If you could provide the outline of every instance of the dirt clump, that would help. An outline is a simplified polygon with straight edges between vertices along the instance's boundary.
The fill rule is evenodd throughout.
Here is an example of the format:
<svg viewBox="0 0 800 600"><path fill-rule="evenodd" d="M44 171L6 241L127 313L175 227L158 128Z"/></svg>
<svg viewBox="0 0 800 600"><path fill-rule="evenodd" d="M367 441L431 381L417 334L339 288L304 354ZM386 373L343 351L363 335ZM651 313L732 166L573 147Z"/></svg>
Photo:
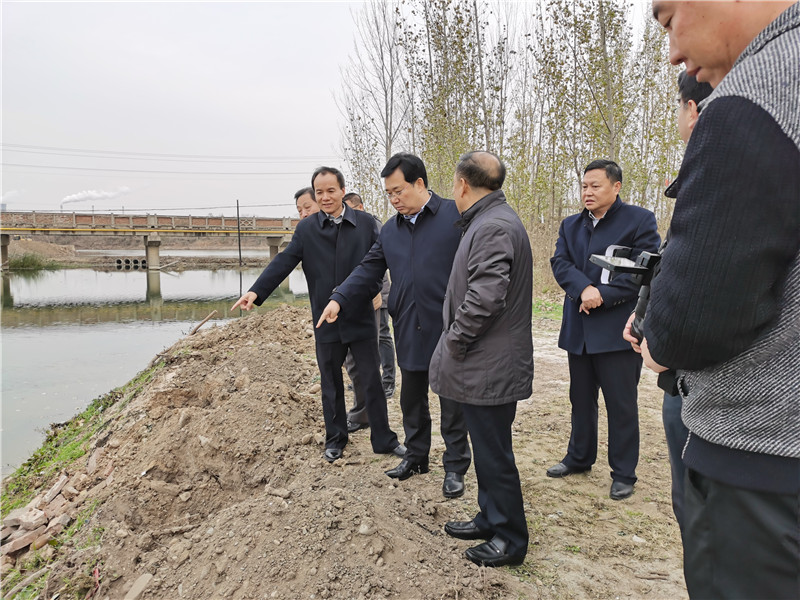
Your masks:
<svg viewBox="0 0 800 600"><path fill-rule="evenodd" d="M533 400L520 403L514 429L516 457L522 480L531 540L526 562L517 568L485 569L469 563L462 554L472 543L452 539L442 532L445 521L472 518L477 508L477 485L472 468L467 475L467 494L458 500L445 500L441 492L443 443L438 434L438 401L431 395L434 429L431 473L397 483L382 472L396 465L397 457L372 454L368 429L352 434L343 459L331 465L322 458L324 430L309 309L282 307L268 313L251 316L186 337L153 360L160 367L136 397L114 415L92 441L88 459L75 466L87 475L86 488L93 490L82 506L92 508L79 532L61 548L48 577L46 597L81 597L96 587L95 598L407 598L411 599L600 598L683 598L679 535L669 505L669 474L654 378L644 377L641 391L642 456L635 496L621 503L609 500L604 448L593 472L557 481L546 478L543 471L561 458L570 431L566 357L555 346L558 324L543 320L535 325L536 381ZM389 400L390 423L403 439L398 396Z"/></svg>
<svg viewBox="0 0 800 600"><path fill-rule="evenodd" d="M35 255L45 259L56 260L60 259L64 260L73 259L76 255L75 247L71 245L59 245L31 239L19 239L11 241L8 247L9 257L14 258L20 257L27 254Z"/></svg>

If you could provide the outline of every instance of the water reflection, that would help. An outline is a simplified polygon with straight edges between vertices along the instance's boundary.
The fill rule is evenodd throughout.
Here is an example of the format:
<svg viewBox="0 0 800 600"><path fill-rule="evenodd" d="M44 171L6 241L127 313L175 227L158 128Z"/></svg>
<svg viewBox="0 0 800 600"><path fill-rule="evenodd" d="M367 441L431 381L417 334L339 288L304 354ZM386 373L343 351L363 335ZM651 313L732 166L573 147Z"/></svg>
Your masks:
<svg viewBox="0 0 800 600"><path fill-rule="evenodd" d="M230 314L228 309L244 290L248 289L260 273L260 269L187 271L178 273L151 271L100 271L88 269L72 269L49 272L39 272L37 277L20 276L16 273L3 276L2 299L2 327L45 326L60 324L84 324L108 322L155 321L190 321L204 318L213 310L217 310L220 318L238 317L238 313ZM308 290L302 271L297 268L265 302L263 311L282 303L306 305Z"/></svg>
<svg viewBox="0 0 800 600"><path fill-rule="evenodd" d="M226 320L238 317L241 312L229 313L230 306L257 278L261 269L250 269L241 273L235 270L164 272L71 269L56 271L42 271L34 275L15 273L2 275L2 386L2 474L7 475L31 454L42 441L44 431L50 423L64 421L85 408L93 398L125 383L143 369L156 354L174 343L215 310L218 317L204 327L224 324ZM308 292L302 271L298 269L257 310L262 313L283 303L308 306Z"/></svg>

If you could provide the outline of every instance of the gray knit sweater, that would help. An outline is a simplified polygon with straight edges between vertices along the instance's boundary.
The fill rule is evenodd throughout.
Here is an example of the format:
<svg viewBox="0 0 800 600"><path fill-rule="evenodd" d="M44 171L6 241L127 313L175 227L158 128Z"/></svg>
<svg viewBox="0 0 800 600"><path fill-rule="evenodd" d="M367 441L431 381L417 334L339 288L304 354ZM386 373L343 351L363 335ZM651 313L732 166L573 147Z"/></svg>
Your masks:
<svg viewBox="0 0 800 600"><path fill-rule="evenodd" d="M689 393L685 399L682 417L689 430L710 442L748 451L800 458L800 300L800 255L796 255L783 281L777 321L759 336L748 349L724 363L700 371L685 371L682 376ZM800 3L792 6L758 36L741 55L731 71L705 102L704 109L715 100L727 96L740 96L748 99L768 112L796 147L800 148Z"/></svg>
<svg viewBox="0 0 800 600"><path fill-rule="evenodd" d="M683 420L691 432L686 455L694 439L702 450L693 454L691 467L712 476L753 467L750 480L759 479L758 457L773 458L793 482L776 488L784 491L796 487L800 452L800 193L800 2L789 8L754 39L738 59L731 71L705 102L677 181L679 190L672 227L674 235L664 255L661 274L654 281L645 335L655 361L679 370L679 386L684 397ZM751 487L764 488L759 481Z"/></svg>

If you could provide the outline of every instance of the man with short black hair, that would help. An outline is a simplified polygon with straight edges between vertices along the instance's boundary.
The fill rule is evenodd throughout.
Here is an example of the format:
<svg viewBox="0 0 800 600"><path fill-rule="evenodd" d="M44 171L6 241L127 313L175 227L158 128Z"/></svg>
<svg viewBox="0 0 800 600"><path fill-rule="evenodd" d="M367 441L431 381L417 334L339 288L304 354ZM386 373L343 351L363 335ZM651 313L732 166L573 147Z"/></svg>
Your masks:
<svg viewBox="0 0 800 600"><path fill-rule="evenodd" d="M512 429L518 401L531 397L533 375L532 312L532 256L528 235L518 216L508 204L501 188L505 175L505 166L494 153L477 151L462 155L456 168L453 195L461 217L462 238L454 259L443 308L444 330L440 337L430 363L431 388L441 396L456 400L461 407L472 444L478 487L479 511L471 521L449 521L444 528L447 534L458 539L486 541L466 550L465 556L474 563L491 567L522 564L527 553L528 533L520 481L513 452Z"/></svg>
<svg viewBox="0 0 800 600"><path fill-rule="evenodd" d="M800 592L800 302L800 150L800 2L655 2L652 13L670 35L670 61L714 87L695 126L674 186L677 194L667 249L662 257L660 274L653 281L641 348L647 366L659 372L667 367L679 370L678 386L684 401L682 417L690 433L682 455L687 468L684 516L684 569L691 598L798 598Z"/></svg>
<svg viewBox="0 0 800 600"><path fill-rule="evenodd" d="M312 176L311 181L320 212L298 222L289 245L270 262L248 292L235 303L231 310L240 307L245 310L261 304L301 261L308 285L313 322L317 321L333 289L346 278L368 251L377 238L377 226L371 215L344 207L345 182L341 171L330 167L319 167ZM373 452L403 456L406 448L398 442L396 435L389 427L386 403L383 395L376 352L377 332L371 298L367 297L359 301L341 321L315 329L316 351L321 380L323 413L326 431L324 458L330 463L340 459L348 439L342 368L348 348L352 351L357 367L364 378Z"/></svg>
<svg viewBox="0 0 800 600"><path fill-rule="evenodd" d="M427 188L427 172L421 158L407 153L398 153L391 157L381 172L387 194L398 214L386 222L374 247L344 283L337 287L322 317L334 320L339 311L346 315L353 304L377 288L380 275L388 268L393 281L388 304L393 321L398 361L402 377L400 399L408 452L398 466L385 472L391 477L403 481L414 475L428 472L431 441L431 420L428 397L430 359L442 328L442 304L455 253L461 237L460 231L453 225L460 215L453 201L441 198ZM445 442L443 495L449 499L464 494L464 476L471 462L466 427L459 404L445 396L440 396L442 438Z"/></svg>
<svg viewBox="0 0 800 600"><path fill-rule="evenodd" d="M303 219L319 211L319 207L315 198L313 189L310 186L299 190L294 194L295 202L300 219Z"/></svg>
<svg viewBox="0 0 800 600"><path fill-rule="evenodd" d="M621 331L634 308L639 288L626 273L609 280L607 272L588 260L592 254L609 254L619 247L629 248L633 260L643 251L656 252L660 242L654 213L643 208L623 203L619 196L622 183L622 171L614 161L594 160L585 168L582 184L583 211L562 221L551 266L556 280L565 292L559 347L567 351L570 375L571 434L566 455L558 464L546 470L549 477L562 477L590 470L596 460L598 441L598 391L602 389L608 415L608 455L612 480L610 498L619 500L629 497L637 480L635 471L639 455L639 430L637 392L642 360L622 337Z"/></svg>

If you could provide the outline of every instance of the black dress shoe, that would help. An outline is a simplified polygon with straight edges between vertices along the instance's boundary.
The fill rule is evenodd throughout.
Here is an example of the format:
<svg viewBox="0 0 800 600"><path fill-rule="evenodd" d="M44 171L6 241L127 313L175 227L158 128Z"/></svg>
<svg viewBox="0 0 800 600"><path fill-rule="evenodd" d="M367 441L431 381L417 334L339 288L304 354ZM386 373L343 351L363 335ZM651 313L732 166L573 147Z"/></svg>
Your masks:
<svg viewBox="0 0 800 600"><path fill-rule="evenodd" d="M546 473L548 477L558 478L565 477L572 474L580 473L590 471L592 467L569 467L562 462L547 469Z"/></svg>
<svg viewBox="0 0 800 600"><path fill-rule="evenodd" d="M342 449L334 448L327 448L324 453L325 460L331 463L341 458L343 453Z"/></svg>
<svg viewBox="0 0 800 600"><path fill-rule="evenodd" d="M368 428L370 424L366 423L358 423L353 421L347 420L347 427L348 433L353 433L362 429Z"/></svg>
<svg viewBox="0 0 800 600"><path fill-rule="evenodd" d="M633 494L634 488L634 484L627 484L616 480L612 482L610 490L610 498L614 500L621 500L629 497Z"/></svg>
<svg viewBox="0 0 800 600"><path fill-rule="evenodd" d="M443 494L445 498L456 498L462 496L465 488L464 481L464 476L465 475L453 472L447 472L445 476L442 488Z"/></svg>
<svg viewBox="0 0 800 600"><path fill-rule="evenodd" d="M493 532L488 530L484 530L475 525L474 521L452 521L446 523L444 527L445 532L452 537L465 540L471 540L482 539L487 540L493 537Z"/></svg>
<svg viewBox="0 0 800 600"><path fill-rule="evenodd" d="M506 544L501 542L497 537L492 540L485 542L465 551L465 556L470 560L478 565L490 567L496 567L506 565L519 565L523 563L525 555L517 556L506 553Z"/></svg>
<svg viewBox="0 0 800 600"><path fill-rule="evenodd" d="M397 479L401 481L405 480L415 474L423 474L429 472L429 466L427 461L416 463L403 459L398 466L385 472L389 477Z"/></svg>

